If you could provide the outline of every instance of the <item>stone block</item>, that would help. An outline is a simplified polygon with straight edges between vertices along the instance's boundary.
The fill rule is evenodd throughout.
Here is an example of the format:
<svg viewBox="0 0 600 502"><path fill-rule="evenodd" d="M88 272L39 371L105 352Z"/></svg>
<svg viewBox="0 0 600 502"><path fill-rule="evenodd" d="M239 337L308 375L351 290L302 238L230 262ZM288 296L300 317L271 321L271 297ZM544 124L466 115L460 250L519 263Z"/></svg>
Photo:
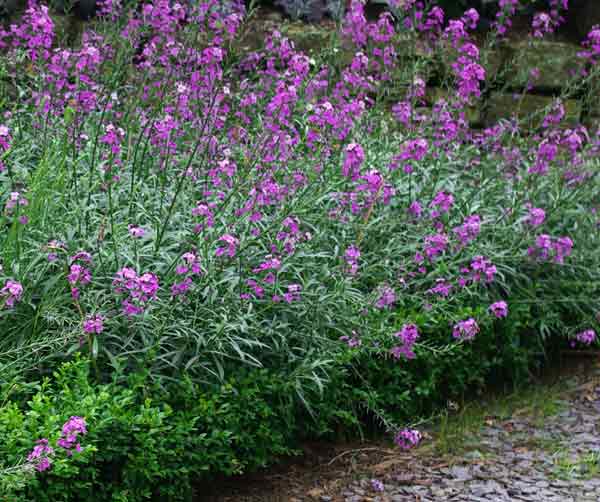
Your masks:
<svg viewBox="0 0 600 502"><path fill-rule="evenodd" d="M502 119L511 119L514 115L518 118L524 128L529 129L540 127L547 110L550 110L556 99L552 97L526 94L522 96L508 93L502 93L498 92L492 94L486 104L485 118L484 123L488 127L493 125ZM562 122L565 126L570 127L578 124L581 116L581 105L579 101L575 100L563 100L563 104L565 111L565 117Z"/></svg>
<svg viewBox="0 0 600 502"><path fill-rule="evenodd" d="M507 63L510 71L506 72L506 82L509 88L525 88L530 82L535 90L552 91L563 89L566 82L576 77L579 67L579 59L577 55L581 50L579 46L567 43L531 40L512 43L508 46L511 55ZM532 70L536 70L540 73L538 78L532 79Z"/></svg>

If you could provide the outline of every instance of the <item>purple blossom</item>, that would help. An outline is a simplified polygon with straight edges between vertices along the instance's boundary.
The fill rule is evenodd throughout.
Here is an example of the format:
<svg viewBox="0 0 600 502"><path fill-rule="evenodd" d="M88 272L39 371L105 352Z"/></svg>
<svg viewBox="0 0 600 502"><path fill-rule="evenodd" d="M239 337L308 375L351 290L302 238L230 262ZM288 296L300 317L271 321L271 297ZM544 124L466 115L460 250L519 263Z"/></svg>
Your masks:
<svg viewBox="0 0 600 502"><path fill-rule="evenodd" d="M533 37L538 38L543 38L544 35L553 33L555 28L555 24L552 18L548 13L544 12L539 12L534 15L532 24L533 32Z"/></svg>
<svg viewBox="0 0 600 502"><path fill-rule="evenodd" d="M219 238L219 241L225 242L226 246L224 247L218 247L215 253L217 256L221 256L225 255L225 254L231 258L235 256L237 249L238 244L239 246L239 240L235 237L229 234L225 234Z"/></svg>
<svg viewBox="0 0 600 502"><path fill-rule="evenodd" d="M409 175L412 171L412 167L409 161L421 162L428 152L428 144L427 140L423 138L413 140L409 140L402 145L400 153L394 158L394 162L390 165L390 169L396 169L398 161L405 162L404 168L404 172Z"/></svg>
<svg viewBox="0 0 600 502"><path fill-rule="evenodd" d="M374 492L383 492L385 489L384 483L377 479L372 479L371 482L371 486Z"/></svg>
<svg viewBox="0 0 600 502"><path fill-rule="evenodd" d="M443 253L446 249L448 244L448 238L446 234L440 233L439 234L429 235L425 237L425 254L429 260L432 260Z"/></svg>
<svg viewBox="0 0 600 502"><path fill-rule="evenodd" d="M400 359L402 356L407 359L415 359L415 354L413 348L420 335L419 334L417 326L413 324L405 324L401 330L393 335L395 337L399 339L402 345L393 347L390 352L395 359Z"/></svg>
<svg viewBox="0 0 600 502"><path fill-rule="evenodd" d="M342 174L346 177L350 177L354 180L357 179L360 173L360 168L365 158L364 150L360 144L354 143L350 143L345 149L345 156L342 168Z"/></svg>
<svg viewBox="0 0 600 502"><path fill-rule="evenodd" d="M10 192L8 199L5 206L7 212L12 213L12 210L16 207L28 206L28 200L24 197L23 197L21 193L16 191L14 192Z"/></svg>
<svg viewBox="0 0 600 502"><path fill-rule="evenodd" d="M477 29L476 28L480 18L479 14L476 9L471 8L465 11L461 19L466 26L471 30Z"/></svg>
<svg viewBox="0 0 600 502"><path fill-rule="evenodd" d="M496 20L493 25L499 37L501 37L505 35L507 31L512 25L511 19L515 14L519 5L519 0L499 0L499 10L496 15Z"/></svg>
<svg viewBox="0 0 600 502"><path fill-rule="evenodd" d="M128 230L129 234L133 237L138 239L143 237L146 233L146 231L144 228L135 226L133 225L129 225Z"/></svg>
<svg viewBox="0 0 600 502"><path fill-rule="evenodd" d="M452 335L455 339L460 340L466 341L471 340L480 332L479 327L477 323L474 318L470 318L466 320L460 321L454 326Z"/></svg>
<svg viewBox="0 0 600 502"><path fill-rule="evenodd" d="M590 345L595 342L596 338L596 334L594 330L593 329L589 329L584 331L577 334L575 338L579 342L585 345Z"/></svg>
<svg viewBox="0 0 600 502"><path fill-rule="evenodd" d="M485 281L489 283L493 281L497 272L496 266L492 264L492 262L484 256L478 255L473 258L471 263L471 267L472 273L471 278L473 282L479 282L485 279Z"/></svg>
<svg viewBox="0 0 600 502"><path fill-rule="evenodd" d="M100 334L104 329L103 323L104 317L100 315L92 315L87 317L83 322L83 329L85 333L92 334Z"/></svg>
<svg viewBox="0 0 600 502"><path fill-rule="evenodd" d="M448 283L445 279L436 279L436 285L429 289L426 293L435 294L444 297L448 297L450 294L452 289L452 285Z"/></svg>
<svg viewBox="0 0 600 502"><path fill-rule="evenodd" d="M116 273L113 283L116 293L125 296L122 302L123 312L126 316L140 315L143 311L146 304L155 298L159 287L159 282L157 276L152 273L145 273L139 276L136 271L128 267L124 267Z"/></svg>
<svg viewBox="0 0 600 502"><path fill-rule="evenodd" d="M400 448L404 450L408 450L418 446L422 439L422 435L418 430L410 429L403 429L398 432L395 436L394 441Z"/></svg>
<svg viewBox="0 0 600 502"><path fill-rule="evenodd" d="M0 125L0 149L4 151L6 151L10 148L10 144L12 139L10 133L10 129L5 125Z"/></svg>
<svg viewBox="0 0 600 502"><path fill-rule="evenodd" d="M437 193L430 204L430 208L434 208L431 213L432 218L436 218L449 211L454 202L454 198L452 194L441 191Z"/></svg>
<svg viewBox="0 0 600 502"><path fill-rule="evenodd" d="M494 303L489 306L489 311L497 318L503 318L507 317L508 313L508 304L504 301L499 301Z"/></svg>
<svg viewBox="0 0 600 502"><path fill-rule="evenodd" d="M104 134L100 138L100 142L110 147L111 152L114 156L120 153L120 145L125 135L125 131L121 127L116 127L112 124L106 124Z"/></svg>
<svg viewBox="0 0 600 502"><path fill-rule="evenodd" d="M339 340L344 342L349 346L347 347L353 348L361 346L362 342L357 332L353 331L352 332L352 336L346 335L340 336Z"/></svg>
<svg viewBox="0 0 600 502"><path fill-rule="evenodd" d="M4 307L12 308L21 300L23 292L23 286L18 282L8 279L4 286L0 291L0 298L4 299Z"/></svg>
<svg viewBox="0 0 600 502"><path fill-rule="evenodd" d="M578 56L592 63L597 63L600 59L600 25L596 25L591 29L582 45L586 48L586 50L578 54Z"/></svg>
<svg viewBox="0 0 600 502"><path fill-rule="evenodd" d="M52 462L51 458L54 454L54 450L51 446L50 448L48 439L39 439L33 449L29 454L26 461L36 466L34 467L40 472L47 470L51 467Z"/></svg>
<svg viewBox="0 0 600 502"><path fill-rule="evenodd" d="M361 255L360 250L356 246L352 245L346 249L344 256L347 265L346 270L349 275L354 275L358 272L359 264L359 259Z"/></svg>
<svg viewBox="0 0 600 502"><path fill-rule="evenodd" d="M409 214L410 214L415 218L419 219L422 213L422 208L421 204L417 201L413 201L410 205L408 209Z"/></svg>
<svg viewBox="0 0 600 502"><path fill-rule="evenodd" d="M528 224L534 227L539 226L544 223L546 214L544 210L540 208L530 207L528 216L526 220Z"/></svg>
<svg viewBox="0 0 600 502"><path fill-rule="evenodd" d="M80 434L82 436L87 434L87 425L84 418L76 416L71 416L67 422L63 425L61 437L57 441L57 445L67 451L67 455L71 456L73 450L80 452L82 449L80 443L78 442Z"/></svg>
<svg viewBox="0 0 600 502"><path fill-rule="evenodd" d="M568 237L564 237L554 238L547 234L541 234L536 237L534 246L530 247L527 252L529 256L536 258L541 261L546 261L551 259L558 264L563 264L565 258L571 256L573 245L573 241Z"/></svg>
<svg viewBox="0 0 600 502"><path fill-rule="evenodd" d="M461 226L455 227L453 231L459 240L462 248L467 245L475 239L479 235L480 231L481 218L477 215L473 215L466 218Z"/></svg>
<svg viewBox="0 0 600 502"><path fill-rule="evenodd" d="M394 334L394 336L400 339L404 345L413 345L419 337L419 333L418 328L415 324L405 324L400 331Z"/></svg>
<svg viewBox="0 0 600 502"><path fill-rule="evenodd" d="M379 309L383 309L394 304L396 297L394 289L387 285L384 285L379 288L379 295L376 301L375 306Z"/></svg>

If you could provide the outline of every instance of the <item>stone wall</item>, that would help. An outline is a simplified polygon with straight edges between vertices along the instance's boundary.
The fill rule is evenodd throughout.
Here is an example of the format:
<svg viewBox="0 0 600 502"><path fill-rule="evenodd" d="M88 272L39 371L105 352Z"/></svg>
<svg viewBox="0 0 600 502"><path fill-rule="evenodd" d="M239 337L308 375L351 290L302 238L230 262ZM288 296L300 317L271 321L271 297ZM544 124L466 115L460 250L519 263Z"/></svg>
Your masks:
<svg viewBox="0 0 600 502"><path fill-rule="evenodd" d="M481 62L486 70L486 80L481 100L468 110L468 118L475 127L486 127L502 119L510 119L513 115L524 121L525 128L533 128L538 126L545 110L552 106L556 97L563 96L563 103L566 112L565 125L570 126L580 123L587 125L600 125L600 78L584 85L580 73L583 66L578 54L583 48L575 43L537 40L507 41L496 48L481 51ZM438 53L433 57L422 52L405 49L411 56L401 55L407 65L399 68L385 93L387 99L392 103L401 99L412 77L412 69L416 62L420 68L419 76L427 80L429 89L427 99L430 106L436 98L447 96L447 92L440 84L450 79L450 62ZM295 42L296 46L314 57L331 43L332 31L299 23L283 23L280 27L281 31ZM340 65L351 60L353 53L348 49L340 49L332 64ZM403 47L413 46L411 41L406 41L404 46L401 41L397 45L400 54Z"/></svg>

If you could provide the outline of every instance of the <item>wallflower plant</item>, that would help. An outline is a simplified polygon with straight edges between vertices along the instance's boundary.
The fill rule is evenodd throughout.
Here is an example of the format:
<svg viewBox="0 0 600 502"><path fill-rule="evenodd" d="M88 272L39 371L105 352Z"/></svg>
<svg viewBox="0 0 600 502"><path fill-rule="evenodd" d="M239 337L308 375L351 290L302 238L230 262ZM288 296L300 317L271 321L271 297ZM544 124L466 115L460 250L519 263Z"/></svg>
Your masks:
<svg viewBox="0 0 600 502"><path fill-rule="evenodd" d="M582 345L596 343L599 274L598 233L600 131L581 126L566 128L562 103L558 100L537 129L527 132L517 120L474 131L467 122L464 110L480 97L487 75L471 33L480 19L475 10L446 22L439 7L426 9L422 2L406 2L398 20L386 12L377 21L366 20L363 1L353 0L340 30L344 47L352 47L348 64L335 67L313 62L277 30L269 34L261 50L240 54L235 49L246 11L242 1L201 0L191 4L154 0L120 16L120 2L103 2L101 18L88 26L75 47L57 46L54 24L46 6L33 1L18 23L0 31L0 49L23 92L0 123L2 222L6 229L0 238L0 365L14 370L50 366L71 353L84 350L93 358L99 381L118 368L147 368L156 379L188 377L209 386L226 381L229 369L241 365L271 368L293 381L298 401L307 404L307 394L324 392L329 382L365 358L377 365L391 362L404 368L431 360L460 365L489 349L517 358L512 351L540 351L552 336L566 343L566 334L585 328L576 338ZM445 51L449 59L448 97L437 99L429 113L417 109L427 87L416 62L405 94L389 107L383 91L401 62L396 36L408 29L432 51ZM56 446L40 440L29 457L44 472L59 448L76 453L87 426L72 416ZM581 63L589 79L598 73L598 28L584 42ZM518 2L502 0L494 28L497 36L504 36ZM504 325L509 334L526 325L530 338L501 345L492 335ZM407 427L396 434L396 443L407 450L421 442L420 432ZM533 25L536 37L553 30L561 18L538 15ZM24 63L34 70L22 76L18 70ZM462 380L462 392L478 378Z"/></svg>

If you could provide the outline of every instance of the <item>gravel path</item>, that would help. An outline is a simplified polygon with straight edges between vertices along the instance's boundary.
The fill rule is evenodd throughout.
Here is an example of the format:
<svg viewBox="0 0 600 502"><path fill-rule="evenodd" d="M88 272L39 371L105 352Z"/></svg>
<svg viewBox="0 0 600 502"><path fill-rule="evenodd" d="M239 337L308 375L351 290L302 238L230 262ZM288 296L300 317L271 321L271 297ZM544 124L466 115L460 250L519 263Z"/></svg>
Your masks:
<svg viewBox="0 0 600 502"><path fill-rule="evenodd" d="M513 416L507 420L500 421L488 420L473 442L476 446L468 451L464 458L447 463L435 458L420 458L416 454L412 462L381 472L374 483L370 478L354 482L338 493L319 496L320 500L353 502L374 501L383 502L436 501L487 502L519 501L536 502L600 502L600 380L596 378L568 395L560 404L563 411L542 420Z"/></svg>
<svg viewBox="0 0 600 502"><path fill-rule="evenodd" d="M464 441L449 445L445 450L453 453L443 455L439 435L431 430L432 437L415 450L406 452L390 447L389 441L340 445L322 449L308 448L300 459L286 466L272 466L261 473L218 483L210 489L200 488L196 500L204 502L489 502L600 502L600 360L589 373L559 378L565 391L533 386L527 393L516 395L516 402L507 402L497 408L482 405L479 415L457 430Z"/></svg>

